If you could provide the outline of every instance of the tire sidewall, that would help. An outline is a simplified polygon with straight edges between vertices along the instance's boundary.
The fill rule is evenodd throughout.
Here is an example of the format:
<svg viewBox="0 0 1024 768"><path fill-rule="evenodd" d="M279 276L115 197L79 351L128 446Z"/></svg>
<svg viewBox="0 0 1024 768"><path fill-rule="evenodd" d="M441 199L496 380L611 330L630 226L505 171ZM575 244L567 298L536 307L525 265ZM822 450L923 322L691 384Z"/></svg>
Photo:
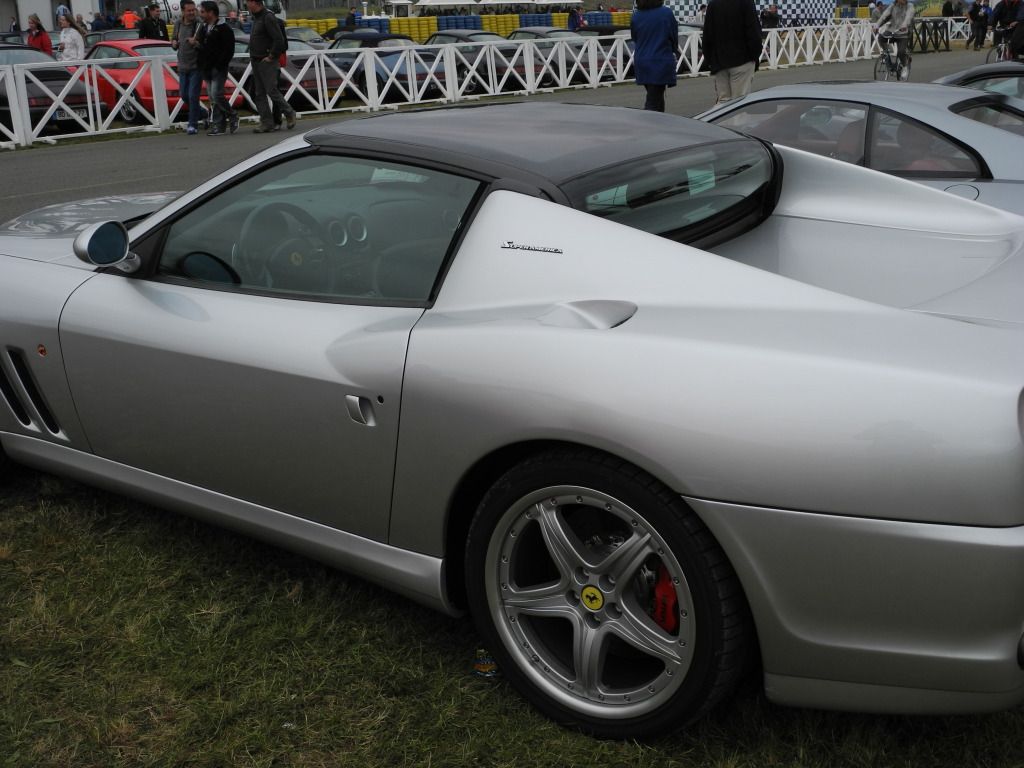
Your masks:
<svg viewBox="0 0 1024 768"><path fill-rule="evenodd" d="M484 497L471 526L466 549L467 596L475 624L503 673L520 692L551 719L602 737L634 738L674 729L702 714L715 681L722 626L717 593L711 577L711 567L698 539L710 535L691 510L642 471L620 472L589 457L564 457L557 459L527 462L504 475ZM692 657L685 681L667 702L652 712L632 718L598 717L576 711L551 698L521 670L492 622L484 578L486 554L497 525L512 505L532 492L557 485L575 485L599 491L622 501L644 517L665 541L683 569L691 594L696 632Z"/></svg>

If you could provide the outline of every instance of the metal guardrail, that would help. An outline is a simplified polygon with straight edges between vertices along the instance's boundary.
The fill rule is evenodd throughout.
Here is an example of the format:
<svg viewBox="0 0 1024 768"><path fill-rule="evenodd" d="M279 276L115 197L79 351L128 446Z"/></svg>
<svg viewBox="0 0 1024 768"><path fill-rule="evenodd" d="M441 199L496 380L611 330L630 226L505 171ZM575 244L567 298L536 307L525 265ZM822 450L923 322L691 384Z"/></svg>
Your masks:
<svg viewBox="0 0 1024 768"><path fill-rule="evenodd" d="M555 40L457 44L411 48L289 53L290 66L281 70L285 96L303 114L378 110L406 104L456 103L497 94L525 94L561 88L590 88L632 81L632 47L624 37L588 37L578 41ZM168 95L168 84L177 82L174 57L150 57L127 60L139 65L128 82L119 83L112 70L125 68L126 59L0 66L0 89L6 92L11 108L11 125L6 125L0 111L0 147L11 148L66 138L115 133L166 130L181 122L187 109L175 91ZM761 65L770 69L871 58L879 52L869 23L850 20L828 25L766 30ZM228 96L236 107L255 109L248 87L253 74L246 58L240 58L229 77ZM682 76L702 76L703 59L698 31L689 35L680 53L679 70ZM69 81L58 84L41 76L45 69L70 71ZM85 104L68 102L76 83L81 83L88 95ZM38 91L36 102L30 110L28 90Z"/></svg>

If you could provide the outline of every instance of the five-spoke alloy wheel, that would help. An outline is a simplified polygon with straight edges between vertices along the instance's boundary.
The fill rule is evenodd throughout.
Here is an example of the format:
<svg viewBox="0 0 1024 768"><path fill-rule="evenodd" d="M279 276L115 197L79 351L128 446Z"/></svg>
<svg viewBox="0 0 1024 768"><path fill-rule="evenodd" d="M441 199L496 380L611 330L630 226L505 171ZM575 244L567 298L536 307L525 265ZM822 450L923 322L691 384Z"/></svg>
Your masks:
<svg viewBox="0 0 1024 768"><path fill-rule="evenodd" d="M736 577L710 533L676 495L645 473L621 461L596 453L566 450L553 452L520 464L504 476L485 497L472 524L467 550L467 587L474 618L508 678L543 711L556 720L599 735L626 738L669 730L699 715L731 691L743 665L748 621Z"/></svg>

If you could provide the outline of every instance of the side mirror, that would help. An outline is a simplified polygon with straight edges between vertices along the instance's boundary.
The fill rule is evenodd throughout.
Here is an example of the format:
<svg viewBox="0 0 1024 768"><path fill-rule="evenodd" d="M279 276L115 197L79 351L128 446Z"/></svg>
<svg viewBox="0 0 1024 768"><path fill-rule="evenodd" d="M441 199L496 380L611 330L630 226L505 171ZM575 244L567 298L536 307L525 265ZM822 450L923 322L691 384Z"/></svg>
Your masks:
<svg viewBox="0 0 1024 768"><path fill-rule="evenodd" d="M135 255L128 252L129 239L125 225L116 221L96 223L88 227L77 236L73 244L74 253L81 260L91 265L100 267L115 266L123 272L131 274L138 270L142 261Z"/></svg>

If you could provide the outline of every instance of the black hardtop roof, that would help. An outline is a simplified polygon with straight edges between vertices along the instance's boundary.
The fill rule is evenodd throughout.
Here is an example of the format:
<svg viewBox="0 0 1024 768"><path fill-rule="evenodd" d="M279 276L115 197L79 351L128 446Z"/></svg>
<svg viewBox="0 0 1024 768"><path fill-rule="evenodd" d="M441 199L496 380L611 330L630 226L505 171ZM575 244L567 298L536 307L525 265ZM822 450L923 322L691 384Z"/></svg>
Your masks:
<svg viewBox="0 0 1024 768"><path fill-rule="evenodd" d="M738 134L718 126L669 114L625 108L544 102L515 102L511 103L400 112L340 122L307 133L306 140L317 146L344 148L359 147L448 162L487 173L497 165L517 170L506 175L519 176L523 172L559 184L577 176L619 163L664 152L702 144L741 139Z"/></svg>

